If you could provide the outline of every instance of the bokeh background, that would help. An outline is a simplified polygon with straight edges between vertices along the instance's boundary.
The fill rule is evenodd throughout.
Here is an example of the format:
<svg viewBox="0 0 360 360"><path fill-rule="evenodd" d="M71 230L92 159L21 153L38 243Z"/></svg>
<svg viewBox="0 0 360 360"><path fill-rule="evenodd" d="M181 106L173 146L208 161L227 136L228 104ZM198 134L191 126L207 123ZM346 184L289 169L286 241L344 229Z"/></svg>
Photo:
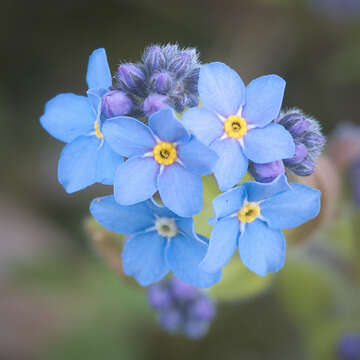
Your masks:
<svg viewBox="0 0 360 360"><path fill-rule="evenodd" d="M2 0L0 15L0 351L0 359L10 360L53 359L206 359L286 360L337 359L337 344L343 333L360 331L359 293L360 267L359 211L354 202L353 186L356 181L346 166L337 167L333 157L343 152L348 141L336 143L334 132L338 125L348 122L359 125L360 79L360 4L358 0L189 0L177 1L153 0L84 0L40 1ZM166 334L156 323L155 316L148 307L144 291L121 280L98 256L84 230L89 201L96 195L110 193L112 189L98 186L67 196L57 181L56 170L59 153L63 145L52 138L41 128L38 121L46 101L61 92L85 93L85 78L88 56L96 48L105 46L113 72L121 61L137 61L145 47L151 44L177 42L182 46L198 47L202 62L221 61L238 70L245 82L263 74L276 73L288 80L284 107L298 106L321 121L325 133L334 144L320 172L324 178L311 180L317 187L326 186L326 214L297 237L288 253L288 265L269 282L256 283L246 277L235 280L240 289L236 299L219 303L218 313L207 338L196 341Z"/></svg>

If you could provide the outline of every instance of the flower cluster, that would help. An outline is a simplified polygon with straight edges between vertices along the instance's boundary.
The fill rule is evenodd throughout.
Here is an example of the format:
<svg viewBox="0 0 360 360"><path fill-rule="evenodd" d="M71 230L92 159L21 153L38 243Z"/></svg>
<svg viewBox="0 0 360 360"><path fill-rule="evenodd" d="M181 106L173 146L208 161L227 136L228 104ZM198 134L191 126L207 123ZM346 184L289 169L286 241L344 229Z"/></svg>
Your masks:
<svg viewBox="0 0 360 360"><path fill-rule="evenodd" d="M208 331L210 324L214 317L216 312L216 306L212 299L207 295L195 287L181 281L176 278L176 276L153 285L148 288L148 300L150 307L156 311L159 321L163 328L168 332L182 334L192 339L197 339L203 337Z"/></svg>
<svg viewBox="0 0 360 360"><path fill-rule="evenodd" d="M198 102L198 93L197 88L200 65L198 59L198 55L196 50L191 48L185 49L180 49L178 45L169 45L163 46L154 45L145 50L142 58L142 62L136 64L132 63L121 64L118 69L116 76L117 82L116 87L127 94L134 101L134 114L149 116L161 109L169 106L175 109L176 111L181 112L187 107L197 106Z"/></svg>
<svg viewBox="0 0 360 360"><path fill-rule="evenodd" d="M159 281L171 271L180 280L198 287L209 287L220 280L222 269L238 247L243 264L261 276L280 270L284 263L286 243L281 230L297 226L317 216L320 209L320 192L307 186L288 182L284 171L255 177L259 181L241 182L248 169L256 166L274 168L280 163L300 175L307 175L320 151L324 141L317 124L297 110L279 116L286 82L278 75L266 75L253 80L246 87L240 76L225 64L218 62L200 65L196 51L192 49L181 50L177 45L154 46L145 50L141 63L120 64L113 86L105 50L99 48L90 56L87 74L88 91L86 97L72 94L61 94L49 101L40 120L42 125L51 135L66 143L59 160L58 171L59 181L69 193L83 189L97 182L113 186L115 195L98 198L92 201L90 211L96 220L109 230L128 236L122 255L124 272L145 286ZM201 211L203 198L202 176L214 174L219 188L223 193L213 200L215 217L209 221L214 227L209 240L196 233L192 217Z"/></svg>
<svg viewBox="0 0 360 360"><path fill-rule="evenodd" d="M293 157L263 164L253 163L249 164L249 172L258 182L271 182L279 175L285 173L285 168L289 169L298 176L306 176L311 175L314 171L316 158L321 154L325 142L325 138L322 133L319 123L312 117L304 115L302 111L298 109L293 109L285 112L281 112L276 122L284 127L291 135L295 143L295 152Z"/></svg>

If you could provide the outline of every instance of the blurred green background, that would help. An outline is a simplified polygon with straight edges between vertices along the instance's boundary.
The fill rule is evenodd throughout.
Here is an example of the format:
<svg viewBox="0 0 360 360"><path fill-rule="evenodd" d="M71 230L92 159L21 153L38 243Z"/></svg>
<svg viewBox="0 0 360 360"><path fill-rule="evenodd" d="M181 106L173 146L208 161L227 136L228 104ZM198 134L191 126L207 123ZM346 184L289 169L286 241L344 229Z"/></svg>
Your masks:
<svg viewBox="0 0 360 360"><path fill-rule="evenodd" d="M270 73L279 74L287 80L284 107L298 106L321 121L327 136L340 123L350 121L359 125L360 77L360 17L354 12L337 17L325 7L313 8L310 0L212 0L184 1L110 0L95 1L75 0L49 1L1 0L0 17L0 159L1 163L0 178L0 360L62 359L208 359L327 360L336 359L336 344L343 331L360 331L359 292L359 211L354 207L345 172L339 174L344 181L331 223L324 226L307 242L288 251L287 264L280 273L261 283L246 273L231 282L239 287L238 299L219 303L217 316L207 337L197 342L169 336L160 329L147 305L144 290L125 284L107 268L89 244L83 225L88 213L88 203L95 195L111 193L111 189L99 186L68 196L56 180L57 161L62 145L44 132L38 121L46 101L61 92L83 93L86 89L85 78L88 56L97 47L106 47L112 72L121 61L137 61L145 47L154 43L178 42L182 46L198 47L202 62L223 61L238 71L246 83L255 77Z"/></svg>

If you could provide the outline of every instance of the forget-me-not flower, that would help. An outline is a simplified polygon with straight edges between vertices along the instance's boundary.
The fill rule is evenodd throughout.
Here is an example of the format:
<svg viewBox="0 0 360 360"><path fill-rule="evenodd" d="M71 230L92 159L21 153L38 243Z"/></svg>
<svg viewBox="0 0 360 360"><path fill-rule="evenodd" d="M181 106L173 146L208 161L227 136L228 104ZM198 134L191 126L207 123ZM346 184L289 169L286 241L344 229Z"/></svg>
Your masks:
<svg viewBox="0 0 360 360"><path fill-rule="evenodd" d="M197 267L205 255L208 245L204 238L196 235L192 218L183 218L178 216L165 207L158 206L154 201L150 200L129 206L122 206L117 203L112 195L100 198L94 199L90 206L90 212L99 223L111 231L132 236L125 243L122 255L123 267L124 271L127 275L132 276L144 287L160 280L171 270L175 276L183 281L198 287L208 287L219 281L221 277L220 271L210 274Z"/></svg>
<svg viewBox="0 0 360 360"><path fill-rule="evenodd" d="M158 189L164 205L180 216L189 217L194 215L200 211L202 206L202 185L201 176L211 173L218 158L215 152L206 146L189 133L177 118L173 110L169 108L158 111L149 118L149 127L132 117L118 117L107 120L103 127L103 132L106 140L117 153L130 159L120 165L116 171L114 183L114 195L117 202L122 205L130 205L150 198Z"/></svg>
<svg viewBox="0 0 360 360"><path fill-rule="evenodd" d="M285 259L286 242L281 230L298 226L318 215L320 208L320 191L302 184L294 183L288 184L285 175L280 175L271 183L247 182L216 197L213 201L215 216L212 220L214 227L211 234L208 252L199 267L211 273L219 270L229 261L238 246L242 262L252 271L263 277L270 272L277 272L283 267Z"/></svg>
<svg viewBox="0 0 360 360"><path fill-rule="evenodd" d="M215 167L214 171L220 190L225 191L240 182L248 167L248 160L258 163L265 163L286 158L290 158L294 155L295 147L293 139L283 126L271 122L278 116L281 107L285 85L285 81L277 75L269 75L260 77L252 81L246 88L240 76L224 63L214 62L202 66L200 70L198 89L203 107L190 108L184 115L182 121L198 139L217 152L219 159Z"/></svg>
<svg viewBox="0 0 360 360"><path fill-rule="evenodd" d="M102 104L101 97L106 94L112 83L112 79L104 49L97 49L90 55L86 78L89 89L86 97L70 93L60 94L47 102L44 113L40 119L41 124L45 130L57 139L66 143L61 153L58 165L58 180L69 194L85 188L97 182L109 185L113 183L115 171L123 158L113 151L104 139L102 132L102 121L101 110Z"/></svg>

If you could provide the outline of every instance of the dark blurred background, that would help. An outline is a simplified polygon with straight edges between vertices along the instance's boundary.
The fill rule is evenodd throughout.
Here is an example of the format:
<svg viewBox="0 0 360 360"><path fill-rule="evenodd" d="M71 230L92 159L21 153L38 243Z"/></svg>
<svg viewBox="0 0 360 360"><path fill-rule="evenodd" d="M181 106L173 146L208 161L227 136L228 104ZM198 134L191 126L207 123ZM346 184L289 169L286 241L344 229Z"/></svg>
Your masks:
<svg viewBox="0 0 360 360"><path fill-rule="evenodd" d="M83 220L88 214L88 203L95 194L109 193L110 189L99 186L68 196L57 182L56 170L59 153L63 145L52 138L41 128L38 121L47 100L62 92L84 93L86 89L85 77L88 58L93 49L106 47L112 72L122 61L138 61L145 46L155 43L177 42L184 47L198 47L202 62L223 61L238 71L246 83L255 77L270 73L280 74L287 82L284 107L298 106L321 121L327 136L340 122L349 121L359 125L360 77L360 7L356 0L347 12L343 1L325 0L224 0L173 1L119 0L87 1L83 0L41 1L2 0L0 9L0 185L0 359L180 359L184 358L205 359L311 359L312 344L306 345L307 337L302 335L303 330L278 299L276 289L238 304L223 305L208 337L198 342L168 336L157 327L142 292L122 284L99 260L88 244L83 228Z"/></svg>

